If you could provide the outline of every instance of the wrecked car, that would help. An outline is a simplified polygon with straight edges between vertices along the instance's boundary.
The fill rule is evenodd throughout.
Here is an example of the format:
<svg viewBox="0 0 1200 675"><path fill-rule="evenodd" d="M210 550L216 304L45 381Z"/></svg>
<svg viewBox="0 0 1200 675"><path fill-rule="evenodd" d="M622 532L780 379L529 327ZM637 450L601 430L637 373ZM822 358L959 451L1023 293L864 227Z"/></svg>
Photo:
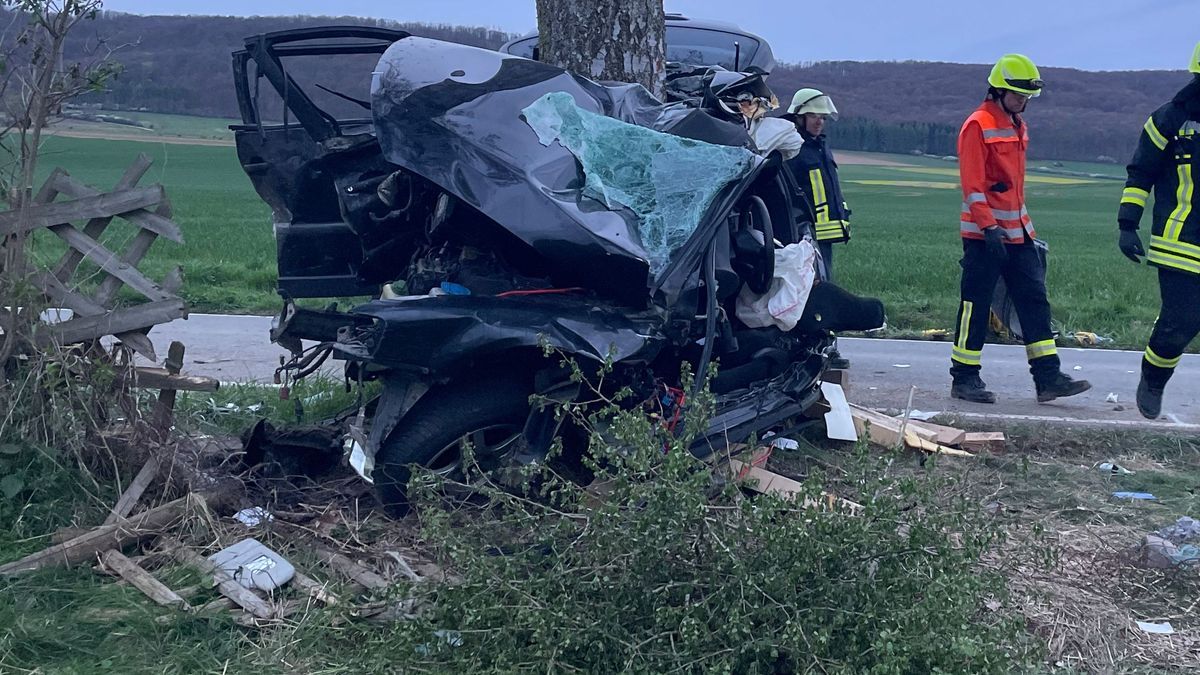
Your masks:
<svg viewBox="0 0 1200 675"><path fill-rule="evenodd" d="M720 365L709 386L716 403L706 428L690 446L696 457L707 457L733 443L802 422L818 402L831 331L872 329L883 324L883 305L817 280L785 328L747 316L745 307L773 291L780 251L810 251L795 183L778 156L751 153L744 127L694 102L663 104L638 85L602 85L536 60L374 28L333 28L276 32L248 38L233 62L243 123L234 127L239 159L259 195L273 208L283 308L271 336L297 356L286 368L299 377L315 371L327 358L344 359L348 381L380 381L381 395L361 408L347 431L351 466L376 484L381 501L396 515L407 511L406 485L414 464L448 475L459 471L465 443L483 468L543 461L555 441L571 435L551 406L530 404L533 400L567 402L590 395L562 364L569 357L589 373L608 363L603 387L629 388L635 400L682 407L692 392L680 391L682 363L698 374ZM350 74L331 82L306 81L296 62L311 57L375 61L356 87ZM376 297L348 311L303 309L295 299L358 295Z"/></svg>

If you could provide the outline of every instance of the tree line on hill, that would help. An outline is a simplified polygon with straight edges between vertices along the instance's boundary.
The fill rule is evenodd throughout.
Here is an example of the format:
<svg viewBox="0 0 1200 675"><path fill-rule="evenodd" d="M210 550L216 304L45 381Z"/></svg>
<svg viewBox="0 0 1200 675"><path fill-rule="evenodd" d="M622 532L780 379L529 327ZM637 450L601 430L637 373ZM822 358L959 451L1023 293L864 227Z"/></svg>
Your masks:
<svg viewBox="0 0 1200 675"><path fill-rule="evenodd" d="M67 58L112 48L124 71L103 91L88 96L83 101L104 109L148 111L237 118L230 56L250 35L279 30L338 24L388 27L427 37L494 49L515 35L485 28L404 23L351 17L244 17L142 16L105 11L76 31ZM989 65L928 62L835 62L779 64L768 80L784 107L800 87L817 87L832 96L843 116L827 131L834 148L943 155L954 154L958 126L984 97ZM1132 151L1140 128L1148 114L1187 82L1187 73L1163 71L1090 72L1063 68L1044 68L1045 94L1031 103L1027 117L1031 130L1030 158L1126 162ZM337 84L368 79L369 73L347 73L333 60L315 60L306 79ZM0 21L10 22L13 17L0 10Z"/></svg>

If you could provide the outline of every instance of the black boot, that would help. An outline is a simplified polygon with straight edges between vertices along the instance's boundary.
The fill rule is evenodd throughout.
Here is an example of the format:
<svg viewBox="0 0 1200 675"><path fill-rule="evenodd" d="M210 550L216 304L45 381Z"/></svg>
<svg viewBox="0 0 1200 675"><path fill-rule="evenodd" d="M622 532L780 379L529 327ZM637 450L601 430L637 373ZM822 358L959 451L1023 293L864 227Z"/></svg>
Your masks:
<svg viewBox="0 0 1200 675"><path fill-rule="evenodd" d="M1085 380L1076 381L1066 374L1059 371L1047 380L1035 382L1038 403L1053 401L1058 398L1073 396L1089 390L1091 386L1089 382Z"/></svg>
<svg viewBox="0 0 1200 675"><path fill-rule="evenodd" d="M994 393L987 390L985 384L977 374L955 377L952 383L951 397L973 402L990 404L995 403L996 397Z"/></svg>
<svg viewBox="0 0 1200 675"><path fill-rule="evenodd" d="M1156 388L1150 385L1147 380L1144 374L1140 379L1136 394L1136 401L1139 412L1147 419L1155 419L1160 415L1162 400L1164 389L1160 387Z"/></svg>

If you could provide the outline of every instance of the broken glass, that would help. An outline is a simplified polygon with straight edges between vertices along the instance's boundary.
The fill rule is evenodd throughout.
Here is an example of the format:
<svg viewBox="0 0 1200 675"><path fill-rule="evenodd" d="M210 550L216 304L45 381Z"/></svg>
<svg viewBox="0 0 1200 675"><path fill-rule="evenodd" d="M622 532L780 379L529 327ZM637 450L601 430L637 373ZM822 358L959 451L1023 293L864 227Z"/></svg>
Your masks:
<svg viewBox="0 0 1200 675"><path fill-rule="evenodd" d="M556 140L581 162L585 177L584 194L599 201L612 210L627 208L637 216L639 234L653 273L657 274L668 262L670 254L685 242L699 224L710 203L726 184L746 175L754 165L755 155L742 148L716 145L659 132L598 114L579 107L572 96L565 92L550 92L521 111L543 145L548 146Z"/></svg>

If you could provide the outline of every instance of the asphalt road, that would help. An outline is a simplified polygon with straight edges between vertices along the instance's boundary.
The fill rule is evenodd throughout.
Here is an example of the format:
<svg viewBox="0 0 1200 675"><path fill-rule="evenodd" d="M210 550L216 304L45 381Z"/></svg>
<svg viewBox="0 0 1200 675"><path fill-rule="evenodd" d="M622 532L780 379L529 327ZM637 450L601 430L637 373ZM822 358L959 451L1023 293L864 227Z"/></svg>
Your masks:
<svg viewBox="0 0 1200 675"><path fill-rule="evenodd" d="M1121 427L1127 426L1150 427L1177 431L1200 432L1200 355L1186 355L1167 390L1163 418L1153 421L1143 420L1132 403L1138 379L1140 352L1093 349L1060 349L1064 370L1073 377L1090 380L1094 388L1086 394L1045 404L1037 403L1022 346L986 345L983 354L983 378L1000 399L993 405L975 404L949 398L949 342L843 338L838 341L842 354L851 360L847 398L857 404L875 408L904 410L911 390L913 409L927 412L944 411L968 418L1001 418L996 423L1039 422ZM164 355L171 340L181 340L186 346L184 373L214 377L226 382L270 382L284 350L269 342L270 317L192 314L190 318L155 327L150 334L160 355ZM338 374L337 366L331 364L331 372Z"/></svg>

